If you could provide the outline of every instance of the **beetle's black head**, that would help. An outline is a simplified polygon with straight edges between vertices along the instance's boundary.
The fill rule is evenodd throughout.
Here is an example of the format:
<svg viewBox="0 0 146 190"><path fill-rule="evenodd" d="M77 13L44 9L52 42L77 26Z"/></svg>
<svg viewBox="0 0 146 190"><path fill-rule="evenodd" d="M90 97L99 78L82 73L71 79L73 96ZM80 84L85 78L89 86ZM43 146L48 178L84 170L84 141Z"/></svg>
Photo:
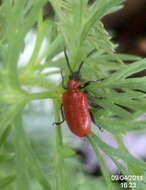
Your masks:
<svg viewBox="0 0 146 190"><path fill-rule="evenodd" d="M73 80L80 81L81 79L80 73L77 71L78 72L73 72L69 77L70 80Z"/></svg>

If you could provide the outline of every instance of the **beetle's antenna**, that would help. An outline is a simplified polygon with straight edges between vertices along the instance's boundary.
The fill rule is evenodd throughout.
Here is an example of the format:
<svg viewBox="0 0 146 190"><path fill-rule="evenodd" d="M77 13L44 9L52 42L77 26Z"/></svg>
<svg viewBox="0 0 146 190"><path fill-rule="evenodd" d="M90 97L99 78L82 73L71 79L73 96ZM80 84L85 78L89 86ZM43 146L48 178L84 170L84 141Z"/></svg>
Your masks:
<svg viewBox="0 0 146 190"><path fill-rule="evenodd" d="M90 57L95 51L96 53L96 49L91 50L87 55L86 58ZM78 69L78 73L80 73L80 71L84 63L84 61L81 61L81 62Z"/></svg>
<svg viewBox="0 0 146 190"><path fill-rule="evenodd" d="M70 72L73 73L73 72L70 65L69 60L67 54L65 46L64 48L64 53L67 64Z"/></svg>

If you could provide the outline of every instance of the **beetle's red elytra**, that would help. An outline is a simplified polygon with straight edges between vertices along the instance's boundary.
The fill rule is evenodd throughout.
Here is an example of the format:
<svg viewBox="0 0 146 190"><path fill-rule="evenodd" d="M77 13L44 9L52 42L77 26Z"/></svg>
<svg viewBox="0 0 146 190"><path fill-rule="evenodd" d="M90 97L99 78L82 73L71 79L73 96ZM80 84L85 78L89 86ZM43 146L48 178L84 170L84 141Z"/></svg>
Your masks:
<svg viewBox="0 0 146 190"><path fill-rule="evenodd" d="M69 80L67 87L67 90L64 92L63 97L63 104L65 120L67 121L68 126L73 133L78 136L81 137L87 136L91 131L91 120L89 111L88 107L89 107L87 98L85 93L80 90L79 87L80 86L81 86L80 82L75 80Z"/></svg>

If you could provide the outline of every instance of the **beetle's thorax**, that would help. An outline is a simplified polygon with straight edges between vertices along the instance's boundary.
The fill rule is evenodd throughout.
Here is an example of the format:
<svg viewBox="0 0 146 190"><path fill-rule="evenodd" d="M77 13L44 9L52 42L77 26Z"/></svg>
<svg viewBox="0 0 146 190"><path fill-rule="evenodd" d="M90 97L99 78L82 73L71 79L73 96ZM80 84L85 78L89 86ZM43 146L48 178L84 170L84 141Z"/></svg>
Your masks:
<svg viewBox="0 0 146 190"><path fill-rule="evenodd" d="M74 80L69 80L68 84L67 87L68 85L68 90L74 91L75 90L79 90L79 88L77 88L81 85L80 81Z"/></svg>

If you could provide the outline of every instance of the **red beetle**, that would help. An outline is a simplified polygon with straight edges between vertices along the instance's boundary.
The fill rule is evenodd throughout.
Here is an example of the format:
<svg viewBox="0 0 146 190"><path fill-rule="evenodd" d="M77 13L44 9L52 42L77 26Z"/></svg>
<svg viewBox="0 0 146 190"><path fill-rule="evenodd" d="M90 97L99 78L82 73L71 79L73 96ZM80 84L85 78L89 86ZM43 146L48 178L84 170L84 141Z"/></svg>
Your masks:
<svg viewBox="0 0 146 190"><path fill-rule="evenodd" d="M91 120L95 123L94 119L90 111L89 110L89 103L85 92L84 92L80 90L84 88L92 82L95 82L100 81L102 80L97 80L85 82L83 86L81 85L80 76L80 70L84 62L82 61L77 72L73 72L70 66L68 58L65 49L64 52L66 59L68 67L71 73L70 79L68 82L67 87L65 87L63 78L63 74L62 77L62 84L63 86L66 90L63 95L63 104L61 109L62 113L63 121L54 123L56 124L60 124L64 122L64 120L66 120L69 127L72 132L76 135L80 137L84 137L88 135L91 131ZM92 54L95 50L88 54L88 56Z"/></svg>
<svg viewBox="0 0 146 190"><path fill-rule="evenodd" d="M66 120L69 127L72 132L76 135L80 137L83 137L88 135L91 131L91 120L89 111L89 107L87 98L85 93L80 90L79 88L81 85L80 81L78 81L73 79L68 81L67 90L63 95L63 104L65 120Z"/></svg>

